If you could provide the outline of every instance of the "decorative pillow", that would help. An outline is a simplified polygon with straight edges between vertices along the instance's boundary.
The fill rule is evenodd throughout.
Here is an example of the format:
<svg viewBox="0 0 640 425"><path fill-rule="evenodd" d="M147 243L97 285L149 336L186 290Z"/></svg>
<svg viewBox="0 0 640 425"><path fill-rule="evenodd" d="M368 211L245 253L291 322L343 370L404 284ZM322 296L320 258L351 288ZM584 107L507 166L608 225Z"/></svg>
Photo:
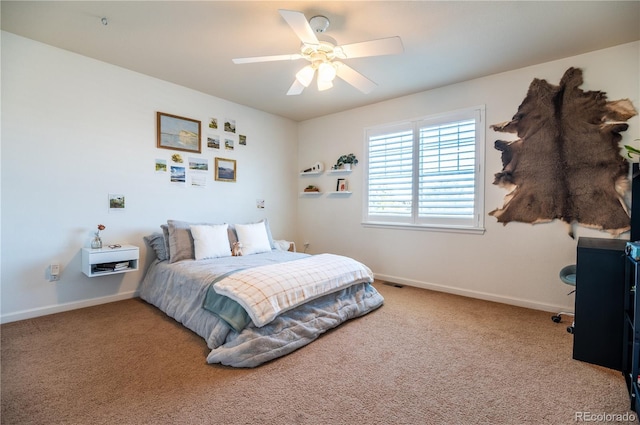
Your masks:
<svg viewBox="0 0 640 425"><path fill-rule="evenodd" d="M276 247L275 249L281 251L288 251L292 248L292 244L293 242L285 240L274 240Z"/></svg>
<svg viewBox="0 0 640 425"><path fill-rule="evenodd" d="M154 251L158 260L163 261L169 259L166 252L165 241L163 234L157 232L150 235L143 237L145 241Z"/></svg>
<svg viewBox="0 0 640 425"><path fill-rule="evenodd" d="M192 237L190 227L191 223L175 220L168 220L167 222L169 235L169 262L172 263L188 259L195 259L193 238Z"/></svg>
<svg viewBox="0 0 640 425"><path fill-rule="evenodd" d="M256 223L264 223L266 229L267 235L271 249L276 249L276 245L273 239L269 224L267 219L264 219ZM236 230L234 224L230 224L228 228L229 238L229 242L232 249L234 242L238 242L238 238Z"/></svg>
<svg viewBox="0 0 640 425"><path fill-rule="evenodd" d="M236 224L235 229L237 234L238 240L242 245L242 249L243 255L248 255L265 252L270 252L272 248L267 234L265 222L261 221L261 222L250 224Z"/></svg>
<svg viewBox="0 0 640 425"><path fill-rule="evenodd" d="M190 227L192 236L194 241L195 257L196 260L211 258L227 257L232 255L229 246L229 240L227 230L228 224L220 224L218 225L191 225Z"/></svg>

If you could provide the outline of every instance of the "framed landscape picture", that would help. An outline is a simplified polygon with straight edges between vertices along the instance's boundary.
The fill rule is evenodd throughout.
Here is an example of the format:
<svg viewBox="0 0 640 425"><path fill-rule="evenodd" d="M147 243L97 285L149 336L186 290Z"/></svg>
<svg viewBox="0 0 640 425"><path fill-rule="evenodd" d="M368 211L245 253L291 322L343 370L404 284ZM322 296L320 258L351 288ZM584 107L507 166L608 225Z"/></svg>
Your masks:
<svg viewBox="0 0 640 425"><path fill-rule="evenodd" d="M197 153L201 153L201 122L196 120L160 112L157 112L157 147L167 149L178 150Z"/></svg>
<svg viewBox="0 0 640 425"><path fill-rule="evenodd" d="M230 159L221 158L215 157L215 180L217 181L236 182L236 160Z"/></svg>

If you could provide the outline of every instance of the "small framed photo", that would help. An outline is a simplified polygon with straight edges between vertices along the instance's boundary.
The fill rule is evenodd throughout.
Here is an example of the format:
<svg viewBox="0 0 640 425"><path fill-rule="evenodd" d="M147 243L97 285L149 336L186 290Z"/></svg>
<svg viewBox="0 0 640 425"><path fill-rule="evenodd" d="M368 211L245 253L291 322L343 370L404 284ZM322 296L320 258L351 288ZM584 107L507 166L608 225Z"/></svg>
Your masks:
<svg viewBox="0 0 640 425"><path fill-rule="evenodd" d="M184 151L197 153L201 153L201 122L196 120L160 112L157 112L157 147L160 148Z"/></svg>
<svg viewBox="0 0 640 425"><path fill-rule="evenodd" d="M215 160L215 180L217 181L236 182L236 160L216 157Z"/></svg>
<svg viewBox="0 0 640 425"><path fill-rule="evenodd" d="M336 191L341 192L346 192L348 189L348 183L346 179L342 178L338 179L337 180Z"/></svg>
<svg viewBox="0 0 640 425"><path fill-rule="evenodd" d="M211 135L207 137L207 147L213 149L220 149L220 137L216 135Z"/></svg>
<svg viewBox="0 0 640 425"><path fill-rule="evenodd" d="M109 204L109 213L116 212L124 212L125 208L125 196L122 194L112 194L108 194Z"/></svg>
<svg viewBox="0 0 640 425"><path fill-rule="evenodd" d="M234 119L225 118L224 123L224 131L232 133L236 133L236 120Z"/></svg>

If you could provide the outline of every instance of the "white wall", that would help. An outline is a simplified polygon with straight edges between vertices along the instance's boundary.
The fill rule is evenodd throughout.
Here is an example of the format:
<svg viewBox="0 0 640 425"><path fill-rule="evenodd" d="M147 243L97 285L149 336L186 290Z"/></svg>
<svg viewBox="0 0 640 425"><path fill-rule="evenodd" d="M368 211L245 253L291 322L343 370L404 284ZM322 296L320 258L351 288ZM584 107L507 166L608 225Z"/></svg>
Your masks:
<svg viewBox="0 0 640 425"><path fill-rule="evenodd" d="M607 92L609 100L628 98L640 109L640 43L636 42L604 50L491 76L396 99L357 109L304 122L299 125L299 163L303 166L322 161L330 167L340 155L352 152L362 159L364 150L364 127L486 104L485 197L485 235L479 235L371 228L361 226L362 212L363 164L357 165L349 178L353 194L347 198L339 197L299 198L299 224L298 247L307 240L313 253L329 251L352 256L368 264L381 279L546 310L554 311L570 305L573 299L566 296L568 289L558 279L558 272L565 265L575 263L577 241L569 237L563 224L558 222L535 225L511 223L504 227L486 213L502 205L506 191L493 185L493 175L502 169L500 153L492 147L496 139L515 140L515 135L493 132L488 125L510 120L525 96L529 85L534 78L542 78L557 85L565 71L571 66L582 68L584 75L583 90L599 90ZM299 191L307 184L317 184L324 190L333 190L337 177L325 175L317 177L305 176L299 178ZM621 145L631 143L640 136L638 116L628 121L630 128L624 135ZM579 228L576 237L611 237L606 233Z"/></svg>
<svg viewBox="0 0 640 425"><path fill-rule="evenodd" d="M572 302L556 275L562 266L575 262L576 241L568 237L562 223L535 225L512 223L504 227L485 215L486 234L476 235L404 230L398 231L362 227L362 163L350 176L351 197L297 198L305 184L318 184L327 190L335 184L336 176L298 177L299 170L320 160L328 167L342 154L354 152L361 158L364 146L363 129L367 126L482 104L486 104L485 214L502 205L505 191L491 184L494 173L501 170L500 153L492 148L494 140L511 136L490 131L489 125L511 119L533 78L544 78L556 85L567 67L574 66L584 69L584 90L604 90L612 100L628 97L640 107L640 43L634 43L433 90L297 124L291 121L3 32L2 33L1 244L0 321L5 322L134 296L148 257L141 237L159 229L159 224L169 219L245 222L268 217L275 237L295 240L299 248L308 240L312 254L327 251L353 256L368 264L378 277L392 281L554 311ZM248 147L236 146L234 152L203 150L202 158L225 157L238 160L237 183L214 182L210 171L206 188L175 187L153 171L155 158L168 158L173 151L156 148L155 111L177 114L207 122L211 116L236 118L239 132L248 136ZM141 247L142 268L139 272L96 278L85 277L80 270L80 249L87 244L98 222L108 226L103 235L106 243L131 242ZM125 213L108 214L106 201L109 193L125 193L128 204ZM46 267L54 260L62 265L61 281L53 283L46 280ZM640 136L639 117L632 118L622 143L628 143ZM577 236L608 237L605 233L579 228ZM266 199L266 210L256 210L255 200Z"/></svg>
<svg viewBox="0 0 640 425"><path fill-rule="evenodd" d="M156 231L168 219L239 223L268 217L275 238L291 239L295 237L297 176L297 124L291 121L26 39L2 31L2 192L1 320L5 322L133 296L142 277L147 255L142 237ZM206 188L178 187L170 185L168 175L157 175L154 170L155 158L168 159L174 151L156 148L156 110L201 120L204 137L210 133L224 136L223 131L209 132L206 125L211 117L236 119L238 132L247 136L247 146L236 146L234 151L203 149L201 157L210 159ZM87 245L98 223L107 225L103 237L106 243L132 243L141 247L142 268L139 272L93 278L81 275L81 248ZM237 159L237 183L214 182L213 177L214 156ZM109 193L126 195L126 210L119 214L108 213L107 200ZM47 266L53 261L61 263L61 281L52 283L45 279ZM256 209L256 199L265 199L266 209Z"/></svg>

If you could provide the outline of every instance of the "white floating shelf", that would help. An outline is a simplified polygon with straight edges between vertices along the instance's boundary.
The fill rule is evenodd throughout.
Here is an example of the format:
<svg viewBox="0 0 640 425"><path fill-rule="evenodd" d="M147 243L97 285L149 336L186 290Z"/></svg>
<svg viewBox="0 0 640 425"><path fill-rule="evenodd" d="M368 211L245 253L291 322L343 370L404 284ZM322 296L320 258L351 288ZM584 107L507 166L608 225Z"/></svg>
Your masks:
<svg viewBox="0 0 640 425"><path fill-rule="evenodd" d="M136 245L123 245L112 249L108 247L98 249L82 248L82 272L86 275L90 277L100 276L134 271L138 271L139 249Z"/></svg>

